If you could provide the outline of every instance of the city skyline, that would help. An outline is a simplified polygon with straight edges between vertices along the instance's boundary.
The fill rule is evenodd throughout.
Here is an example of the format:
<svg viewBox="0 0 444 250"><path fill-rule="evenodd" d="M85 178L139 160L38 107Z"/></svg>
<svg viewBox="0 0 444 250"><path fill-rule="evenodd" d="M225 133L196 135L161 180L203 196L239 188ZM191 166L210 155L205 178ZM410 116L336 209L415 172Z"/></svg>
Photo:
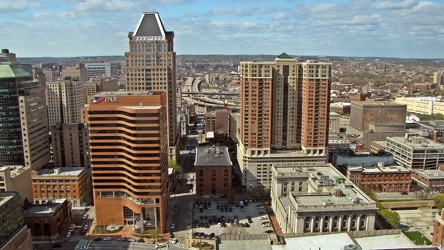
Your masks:
<svg viewBox="0 0 444 250"><path fill-rule="evenodd" d="M134 31L142 12L160 12L165 30L172 30L175 34L175 50L178 55L195 54L199 55L218 54L234 55L239 54L263 54L278 55L284 51L291 55L378 57L421 58L444 58L444 52L439 47L444 41L444 31L440 25L444 20L444 16L435 14L444 11L444 3L438 0L428 1L407 0L391 1L352 1L341 0L293 1L288 0L270 1L244 1L160 0L147 2L140 0L131 1L123 0L39 1L22 0L12 1L0 0L0 28L6 36L0 37L0 47L9 49L21 57L54 57L122 55L128 50L128 32Z"/></svg>

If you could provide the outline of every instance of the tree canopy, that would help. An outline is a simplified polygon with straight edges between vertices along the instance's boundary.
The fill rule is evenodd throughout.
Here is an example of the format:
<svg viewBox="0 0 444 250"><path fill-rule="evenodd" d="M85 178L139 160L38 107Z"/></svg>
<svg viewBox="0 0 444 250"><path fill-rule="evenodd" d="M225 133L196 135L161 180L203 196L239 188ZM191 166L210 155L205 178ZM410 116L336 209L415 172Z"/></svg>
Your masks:
<svg viewBox="0 0 444 250"><path fill-rule="evenodd" d="M436 194L434 198L435 205L438 209L442 210L440 209L444 208L444 194L442 193L438 194Z"/></svg>
<svg viewBox="0 0 444 250"><path fill-rule="evenodd" d="M169 160L168 162L168 166L169 168L173 168L175 173L176 174L181 174L182 172L182 167L174 160Z"/></svg>

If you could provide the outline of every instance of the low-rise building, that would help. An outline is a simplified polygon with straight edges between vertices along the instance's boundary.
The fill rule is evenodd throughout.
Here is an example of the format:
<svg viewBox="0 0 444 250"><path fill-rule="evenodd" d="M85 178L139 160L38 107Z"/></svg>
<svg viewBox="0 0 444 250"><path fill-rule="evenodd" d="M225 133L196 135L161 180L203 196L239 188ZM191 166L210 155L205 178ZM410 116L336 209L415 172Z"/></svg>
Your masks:
<svg viewBox="0 0 444 250"><path fill-rule="evenodd" d="M34 205L25 211L24 219L26 224L31 230L33 239L37 241L53 241L68 227L72 213L72 209L71 204L67 199L56 199L44 204L38 205Z"/></svg>
<svg viewBox="0 0 444 250"><path fill-rule="evenodd" d="M412 178L415 183L424 188L430 188L434 190L440 191L444 190L444 173L441 169L433 170L414 169L412 172Z"/></svg>
<svg viewBox="0 0 444 250"><path fill-rule="evenodd" d="M196 184L196 193L200 195L207 194L230 194L232 191L232 172L233 164L230 158L228 148L224 146L214 147L216 146L209 147L205 147L197 147L195 160Z"/></svg>
<svg viewBox="0 0 444 250"><path fill-rule="evenodd" d="M33 202L33 195L31 181L31 168L21 165L17 166L11 165L5 165L2 167L0 167L0 192L7 192L14 191L19 193L20 197L20 205L23 206L25 205L25 200L32 204Z"/></svg>
<svg viewBox="0 0 444 250"><path fill-rule="evenodd" d="M444 248L444 208L443 210L442 208L441 213L436 213L435 220L433 236L432 241L432 245L435 246L439 246L441 250L442 249Z"/></svg>
<svg viewBox="0 0 444 250"><path fill-rule="evenodd" d="M385 166L383 161L376 166L367 167L359 166L351 166L347 167L347 172L346 176L351 182L360 187L368 187L377 192L410 192L410 185L412 181L412 175L410 170L402 166Z"/></svg>
<svg viewBox="0 0 444 250"><path fill-rule="evenodd" d="M272 181L271 192L272 206L279 224L284 233L316 233L314 232L326 233L352 231L365 231L374 229L375 218L377 209L376 203L357 187L352 183L347 181L345 177L336 169L330 164L319 164L315 166L298 167L294 167L290 164L274 165L272 168Z"/></svg>
<svg viewBox="0 0 444 250"><path fill-rule="evenodd" d="M0 216L1 220L0 229L0 249L5 250L27 249L32 249L31 230L27 228L24 222L23 211L20 205L20 195L16 192L0 192Z"/></svg>
<svg viewBox="0 0 444 250"><path fill-rule="evenodd" d="M393 154L396 163L404 166L410 169L438 169L440 165L444 164L444 144L438 143L430 139L419 136L409 136L407 133L405 137L387 137L387 151Z"/></svg>
<svg viewBox="0 0 444 250"><path fill-rule="evenodd" d="M73 207L78 207L90 202L91 190L91 177L90 172L88 169L80 167L65 167L61 168L41 169L37 171L32 171L31 178L32 176L32 185L34 196L34 200L35 204L44 204L55 199L66 199L72 203Z"/></svg>

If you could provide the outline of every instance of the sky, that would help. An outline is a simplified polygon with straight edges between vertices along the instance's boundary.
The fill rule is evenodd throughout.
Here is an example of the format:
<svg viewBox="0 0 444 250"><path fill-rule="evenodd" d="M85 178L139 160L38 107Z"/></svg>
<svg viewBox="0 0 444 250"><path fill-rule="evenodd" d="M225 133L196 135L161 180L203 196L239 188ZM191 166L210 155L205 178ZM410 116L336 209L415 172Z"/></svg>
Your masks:
<svg viewBox="0 0 444 250"><path fill-rule="evenodd" d="M337 0L333 1L323 0L44 0L0 0L0 48L7 48L18 57L54 57L122 55L128 50L128 32L134 31L143 12L158 12L167 31L174 31L174 49L178 55L193 54L203 55L214 54L234 55L239 54L258 55L256 54L278 55L284 52L291 55L378 57L423 58L444 58L444 0Z"/></svg>

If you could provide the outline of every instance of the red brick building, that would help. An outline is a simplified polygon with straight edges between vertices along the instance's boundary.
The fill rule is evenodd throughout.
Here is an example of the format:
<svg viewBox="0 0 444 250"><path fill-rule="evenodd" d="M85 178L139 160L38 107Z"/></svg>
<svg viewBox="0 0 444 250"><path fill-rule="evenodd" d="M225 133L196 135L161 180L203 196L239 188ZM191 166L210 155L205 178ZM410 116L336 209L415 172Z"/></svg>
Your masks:
<svg viewBox="0 0 444 250"><path fill-rule="evenodd" d="M232 172L233 164L230 158L228 148L224 146L214 147L216 146L209 146L207 147L197 147L195 160L196 182L196 192L198 195L209 194L227 194L231 193L232 187Z"/></svg>
<svg viewBox="0 0 444 250"><path fill-rule="evenodd" d="M442 210L441 213L437 213L435 217L435 221L434 228L432 243L433 246L438 246L442 249L444 246L443 242L444 230L444 213Z"/></svg>
<svg viewBox="0 0 444 250"><path fill-rule="evenodd" d="M363 167L361 166L347 167L347 178L351 181L356 185L362 187L368 187L377 192L409 192L410 187L412 179L411 171L406 168L402 166L384 166L384 164L378 164L378 166L372 167Z"/></svg>

